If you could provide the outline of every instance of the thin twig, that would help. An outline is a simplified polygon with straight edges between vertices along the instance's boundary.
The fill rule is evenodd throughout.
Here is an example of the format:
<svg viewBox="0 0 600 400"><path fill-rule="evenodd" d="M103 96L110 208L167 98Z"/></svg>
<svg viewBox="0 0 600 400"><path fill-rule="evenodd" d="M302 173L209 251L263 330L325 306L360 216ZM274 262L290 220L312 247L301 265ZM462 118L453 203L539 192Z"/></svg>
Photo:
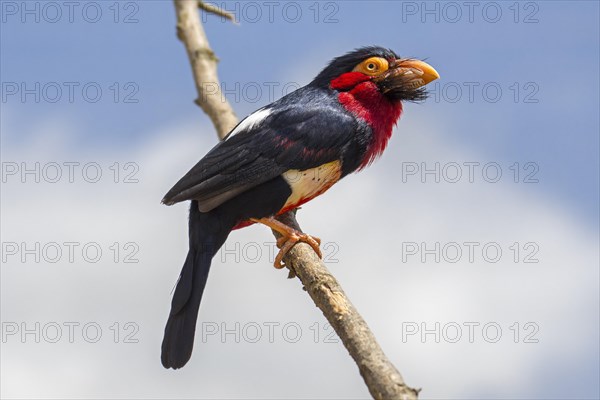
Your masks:
<svg viewBox="0 0 600 400"><path fill-rule="evenodd" d="M385 355L366 323L352 304L337 281L308 244L299 243L283 258L290 272L290 276L298 276L313 301L321 310L342 341L351 356L355 361L371 395L376 399L393 399L410 400L418 398L418 391L407 386L399 372ZM230 105L222 96L220 89L212 88L212 95L208 98L204 89L206 83L218 82L216 67L217 60L209 44L199 18L195 2L184 0L174 0L177 16L178 35L186 47L190 60L199 97L196 103L210 116L221 139L238 123ZM278 217L285 223L300 230L293 211Z"/></svg>
<svg viewBox="0 0 600 400"><path fill-rule="evenodd" d="M236 20L235 15L219 7L209 3L205 3L203 0L198 0L198 7L206 12L225 18L231 21L235 24L237 24Z"/></svg>

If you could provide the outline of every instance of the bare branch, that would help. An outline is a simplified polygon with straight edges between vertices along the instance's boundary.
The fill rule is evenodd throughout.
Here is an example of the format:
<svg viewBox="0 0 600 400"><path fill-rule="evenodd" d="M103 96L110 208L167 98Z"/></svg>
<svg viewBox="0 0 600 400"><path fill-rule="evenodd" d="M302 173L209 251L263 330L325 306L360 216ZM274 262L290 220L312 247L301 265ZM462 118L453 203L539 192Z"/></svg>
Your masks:
<svg viewBox="0 0 600 400"><path fill-rule="evenodd" d="M214 14L220 16L229 20L236 24L237 24L234 14L231 13L219 7L209 3L205 3L203 0L198 0L198 7L208 13Z"/></svg>
<svg viewBox="0 0 600 400"><path fill-rule="evenodd" d="M420 389L414 389L406 385L400 373L385 355L368 326L346 295L338 282L312 248L307 243L297 243L284 258L286 265L290 270L291 276L297 275L303 284L305 289L327 319L338 335L351 356L355 361L371 395L376 399L400 399L404 400L417 399ZM296 229L301 230L296 220L293 212L288 212L277 219Z"/></svg>
<svg viewBox="0 0 600 400"><path fill-rule="evenodd" d="M351 356L355 361L371 395L376 399L395 399L410 400L418 398L418 391L409 387L405 384L401 375L385 355L365 322L349 300L337 281L308 244L299 243L283 258L290 271L290 277L298 276L315 304L319 307L340 338ZM208 97L204 85L219 83L216 69L217 59L210 47L199 18L195 1L183 0L174 0L176 8L178 35L186 47L191 64L199 96L196 102L210 117L221 140L237 123L237 119L230 105L221 94L220 87L211 87L212 94ZM277 218L300 231L293 211Z"/></svg>
<svg viewBox="0 0 600 400"><path fill-rule="evenodd" d="M226 100L221 90L217 72L217 66L218 60L209 45L205 32L201 23L196 0L174 0L177 17L177 36L184 43L190 61L198 95L195 101L210 118L217 131L217 133L221 139L237 124L238 120L231 106Z"/></svg>

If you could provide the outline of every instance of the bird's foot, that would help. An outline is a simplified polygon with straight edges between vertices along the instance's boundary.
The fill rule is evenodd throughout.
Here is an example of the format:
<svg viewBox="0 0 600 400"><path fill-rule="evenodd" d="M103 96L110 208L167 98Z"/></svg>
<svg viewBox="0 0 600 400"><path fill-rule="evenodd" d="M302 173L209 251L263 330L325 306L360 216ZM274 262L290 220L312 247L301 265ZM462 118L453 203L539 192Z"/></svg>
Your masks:
<svg viewBox="0 0 600 400"><path fill-rule="evenodd" d="M322 258L322 254L320 249L321 239L309 235L295 230L288 236L284 236L280 237L277 241L277 245L280 249L280 250L275 259L274 265L276 269L280 269L284 267L283 259L285 255L289 252L294 245L299 242L304 242L311 246L312 248L319 257Z"/></svg>
<svg viewBox="0 0 600 400"><path fill-rule="evenodd" d="M320 259L323 256L320 249L321 239L309 235L290 227L274 218L270 217L269 218L253 219L252 221L260 223L265 225L283 235L277 239L277 245L280 249L280 250L275 259L274 264L275 268L280 269L285 266L283 259L287 253L291 250L296 243L303 242L311 246Z"/></svg>

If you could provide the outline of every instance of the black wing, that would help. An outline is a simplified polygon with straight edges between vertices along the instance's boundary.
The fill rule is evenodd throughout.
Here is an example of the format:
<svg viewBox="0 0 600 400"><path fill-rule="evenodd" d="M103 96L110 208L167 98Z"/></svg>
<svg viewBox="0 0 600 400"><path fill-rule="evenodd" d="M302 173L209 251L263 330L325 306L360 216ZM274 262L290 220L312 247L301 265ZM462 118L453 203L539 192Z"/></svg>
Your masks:
<svg viewBox="0 0 600 400"><path fill-rule="evenodd" d="M187 200L198 200L200 210L206 212L249 189L274 178L291 169L303 170L316 167L335 160L341 160L344 151L353 138L358 128L358 124L339 104L331 94L315 88L305 87L252 114L241 122L223 141L218 144L183 177L174 186L164 197L163 203L170 205Z"/></svg>

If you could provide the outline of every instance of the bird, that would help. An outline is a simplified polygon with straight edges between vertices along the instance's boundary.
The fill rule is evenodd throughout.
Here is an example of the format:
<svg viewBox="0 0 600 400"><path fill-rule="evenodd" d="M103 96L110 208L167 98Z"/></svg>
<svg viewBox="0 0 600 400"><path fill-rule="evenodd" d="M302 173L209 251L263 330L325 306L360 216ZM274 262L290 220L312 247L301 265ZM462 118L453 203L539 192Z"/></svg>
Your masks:
<svg viewBox="0 0 600 400"><path fill-rule="evenodd" d="M399 57L394 51L378 46L360 47L333 59L310 83L255 111L240 122L169 190L162 200L167 206L190 200L188 228L189 250L174 291L161 349L161 363L166 368L180 369L191 359L198 312L213 257L224 243L231 231L256 223L263 224L280 233L277 245L281 249L275 259L275 267L281 269L283 257L298 242L306 242L320 255L320 239L296 230L277 220L277 216L295 209L325 192L346 175L362 170L382 154L402 113L404 101L418 102L427 98L426 85L440 76L431 65L417 59Z"/></svg>

